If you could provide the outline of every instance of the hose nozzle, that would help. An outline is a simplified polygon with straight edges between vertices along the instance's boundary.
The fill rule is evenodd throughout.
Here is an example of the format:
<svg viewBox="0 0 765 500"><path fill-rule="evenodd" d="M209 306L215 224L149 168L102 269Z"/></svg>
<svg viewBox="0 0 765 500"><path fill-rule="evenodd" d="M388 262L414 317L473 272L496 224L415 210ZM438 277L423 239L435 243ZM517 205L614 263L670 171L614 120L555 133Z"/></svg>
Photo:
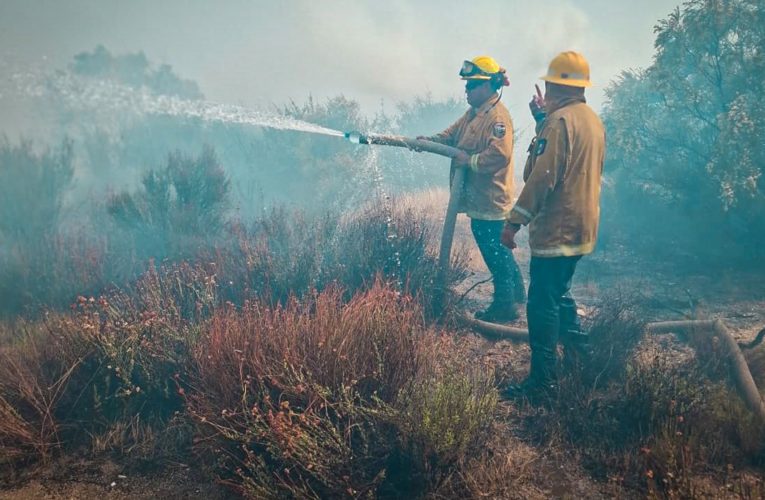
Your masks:
<svg viewBox="0 0 765 500"><path fill-rule="evenodd" d="M370 144L368 138L357 131L351 131L344 134L346 139L355 144Z"/></svg>

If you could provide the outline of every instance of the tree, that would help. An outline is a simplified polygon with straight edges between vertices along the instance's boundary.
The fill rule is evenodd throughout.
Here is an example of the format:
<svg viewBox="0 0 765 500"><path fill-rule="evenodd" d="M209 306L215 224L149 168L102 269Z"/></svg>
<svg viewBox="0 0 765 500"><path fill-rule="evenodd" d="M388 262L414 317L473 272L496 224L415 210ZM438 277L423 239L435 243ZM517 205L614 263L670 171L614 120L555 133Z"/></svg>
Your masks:
<svg viewBox="0 0 765 500"><path fill-rule="evenodd" d="M226 211L228 207L229 181L211 149L206 149L198 158L192 158L177 152L169 155L165 168L149 171L143 176L141 189L132 193L125 191L114 195L109 201L107 209L114 221L134 240L137 253L141 259L152 257L157 259L187 257L195 254L204 243L211 241L220 234L226 222Z"/></svg>
<svg viewBox="0 0 765 500"><path fill-rule="evenodd" d="M103 45L99 45L91 52L83 52L74 56L74 60L70 65L70 69L74 74L89 77L112 80L134 88L145 87L159 95L176 96L187 99L201 99L203 96L198 86L194 81L182 79L174 73L170 65L162 64L155 70L143 52L113 56Z"/></svg>
<svg viewBox="0 0 765 500"><path fill-rule="evenodd" d="M637 234L655 234L661 238L659 248L681 250L689 254L717 258L721 252L750 261L765 254L765 154L762 147L765 141L765 8L759 0L694 0L684 4L656 26L656 53L653 64L648 69L625 72L607 91L608 102L604 114L609 139L607 165L613 182L604 199L605 227L621 233L639 244Z"/></svg>
<svg viewBox="0 0 765 500"><path fill-rule="evenodd" d="M0 244L4 240L11 245L20 245L31 248L39 244L40 240L53 235L57 232L64 199L71 186L74 173L72 142L65 139L58 150L49 149L39 154L35 153L31 143L25 140L15 147L4 138L0 142Z"/></svg>

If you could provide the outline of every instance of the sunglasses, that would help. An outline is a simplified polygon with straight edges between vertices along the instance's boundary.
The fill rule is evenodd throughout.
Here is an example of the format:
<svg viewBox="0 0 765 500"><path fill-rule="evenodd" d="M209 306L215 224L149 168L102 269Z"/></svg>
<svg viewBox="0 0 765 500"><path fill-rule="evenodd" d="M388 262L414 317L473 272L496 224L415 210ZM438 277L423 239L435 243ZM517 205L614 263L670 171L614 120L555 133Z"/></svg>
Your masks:
<svg viewBox="0 0 765 500"><path fill-rule="evenodd" d="M480 87L489 82L488 80L470 80L466 82L465 87L467 91L471 91L475 89Z"/></svg>

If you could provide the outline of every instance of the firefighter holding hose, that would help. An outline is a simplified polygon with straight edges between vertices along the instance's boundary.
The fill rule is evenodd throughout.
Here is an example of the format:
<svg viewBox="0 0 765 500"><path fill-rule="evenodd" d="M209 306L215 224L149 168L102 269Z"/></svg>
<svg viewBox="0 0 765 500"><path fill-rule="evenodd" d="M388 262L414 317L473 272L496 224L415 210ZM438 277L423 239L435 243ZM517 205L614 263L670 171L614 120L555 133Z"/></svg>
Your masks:
<svg viewBox="0 0 765 500"><path fill-rule="evenodd" d="M508 110L500 101L502 87L509 85L505 70L490 56L480 56L464 63L459 74L465 85L466 96L470 109L452 125L442 132L433 136L419 138L458 148L463 151L452 159L451 170L452 177L456 168L466 168L465 181L458 212L465 213L471 220L471 230L484 261L492 276L494 291L492 303L486 310L476 313L475 317L484 321L497 322L512 321L518 317L518 309L525 301L525 290L520 271L512 253L500 243L505 219L509 216L513 198L513 125Z"/></svg>
<svg viewBox="0 0 765 500"><path fill-rule="evenodd" d="M531 368L528 378L521 384L509 387L506 392L508 397L547 395L557 388L556 355L558 341L562 341L568 357L570 349L575 354L586 342L586 337L581 331L575 302L570 293L572 278L580 257L593 252L598 232L601 177L605 153L605 132L601 120L586 103L585 88L591 86L589 64L580 53L564 51L553 59L545 76L545 96L537 89L537 95L530 104L531 111L538 123L536 136L530 145L523 176L525 184L507 219L502 236L502 243L511 249L515 248L515 235L523 225L528 225L531 256L527 313L531 351Z"/></svg>

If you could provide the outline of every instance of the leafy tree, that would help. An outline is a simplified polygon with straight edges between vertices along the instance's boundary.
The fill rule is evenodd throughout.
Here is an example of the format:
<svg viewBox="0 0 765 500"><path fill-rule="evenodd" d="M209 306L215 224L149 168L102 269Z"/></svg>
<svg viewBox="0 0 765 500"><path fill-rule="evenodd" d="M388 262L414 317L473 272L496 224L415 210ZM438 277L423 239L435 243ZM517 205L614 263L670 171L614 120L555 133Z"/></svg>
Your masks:
<svg viewBox="0 0 765 500"><path fill-rule="evenodd" d="M409 102L402 102L397 105L398 111L397 118L398 128L402 134L410 136L429 135L439 132L455 121L467 110L467 105L464 100L453 98L437 102L429 92L422 96L416 96Z"/></svg>
<svg viewBox="0 0 765 500"><path fill-rule="evenodd" d="M607 186L604 202L604 227L619 232L635 244L709 258L719 258L722 254L761 263L765 254L765 154L762 146L765 142L765 8L759 0L692 0L676 10L656 26L656 53L653 64L646 69L626 72L606 91L609 99L604 115L609 136L607 167L611 172L613 185Z"/></svg>

